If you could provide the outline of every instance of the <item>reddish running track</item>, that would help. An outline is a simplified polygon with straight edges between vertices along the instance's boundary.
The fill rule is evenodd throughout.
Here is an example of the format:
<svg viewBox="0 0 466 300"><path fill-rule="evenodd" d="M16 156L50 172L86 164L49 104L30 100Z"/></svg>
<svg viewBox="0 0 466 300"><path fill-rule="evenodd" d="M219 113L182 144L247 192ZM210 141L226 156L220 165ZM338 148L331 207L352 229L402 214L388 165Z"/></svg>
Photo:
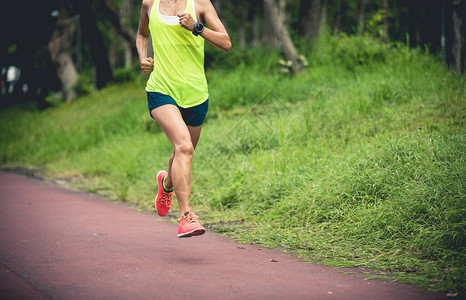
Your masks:
<svg viewBox="0 0 466 300"><path fill-rule="evenodd" d="M341 269L303 262L277 250L261 248L256 245L240 244L209 231L203 236L181 239L176 238L177 225L166 222L155 214L141 213L126 206L108 201L93 195L67 190L26 177L0 172L0 299L237 299L446 299L445 295L421 291L414 286L381 280L366 280L357 272L351 275L340 274Z"/></svg>

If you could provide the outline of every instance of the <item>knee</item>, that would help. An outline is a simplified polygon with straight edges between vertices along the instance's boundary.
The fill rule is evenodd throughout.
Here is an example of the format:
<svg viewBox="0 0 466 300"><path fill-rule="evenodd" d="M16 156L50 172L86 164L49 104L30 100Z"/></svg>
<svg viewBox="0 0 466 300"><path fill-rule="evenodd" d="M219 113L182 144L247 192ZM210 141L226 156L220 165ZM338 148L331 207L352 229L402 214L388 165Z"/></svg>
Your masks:
<svg viewBox="0 0 466 300"><path fill-rule="evenodd" d="M175 152L176 154L180 154L186 156L193 156L194 149L193 144L189 141L190 142L183 143L177 146L176 145Z"/></svg>

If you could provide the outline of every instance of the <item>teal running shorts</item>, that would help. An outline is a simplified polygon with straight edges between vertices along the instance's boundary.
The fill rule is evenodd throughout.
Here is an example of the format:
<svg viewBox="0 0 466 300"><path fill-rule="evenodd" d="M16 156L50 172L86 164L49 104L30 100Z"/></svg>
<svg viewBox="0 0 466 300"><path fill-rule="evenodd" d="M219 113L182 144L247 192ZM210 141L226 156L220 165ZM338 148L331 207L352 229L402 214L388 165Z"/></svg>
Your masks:
<svg viewBox="0 0 466 300"><path fill-rule="evenodd" d="M168 95L163 94L158 92L147 92L147 97L148 103L149 113L154 109L161 106L169 104L174 105L178 108L186 125L193 126L193 127L203 125L208 109L209 103L208 99L201 104L193 107L185 108L180 107L173 98Z"/></svg>

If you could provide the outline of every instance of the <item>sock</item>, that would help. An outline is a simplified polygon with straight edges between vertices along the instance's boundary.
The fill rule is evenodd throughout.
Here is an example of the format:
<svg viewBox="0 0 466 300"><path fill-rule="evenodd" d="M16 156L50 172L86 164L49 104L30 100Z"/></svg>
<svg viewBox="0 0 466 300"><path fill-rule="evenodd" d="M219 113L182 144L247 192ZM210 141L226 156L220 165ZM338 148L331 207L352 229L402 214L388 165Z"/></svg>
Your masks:
<svg viewBox="0 0 466 300"><path fill-rule="evenodd" d="M167 189L165 186L165 181L166 177L164 177L162 181L162 186L164 190L164 191L168 193L173 192L174 188L173 186L171 189Z"/></svg>

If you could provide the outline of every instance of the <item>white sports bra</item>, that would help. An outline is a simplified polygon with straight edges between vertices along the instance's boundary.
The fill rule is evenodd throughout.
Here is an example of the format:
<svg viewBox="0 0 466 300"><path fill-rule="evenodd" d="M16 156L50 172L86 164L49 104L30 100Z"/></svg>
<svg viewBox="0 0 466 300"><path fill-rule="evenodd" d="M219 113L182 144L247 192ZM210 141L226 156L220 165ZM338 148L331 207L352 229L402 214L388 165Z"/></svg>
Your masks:
<svg viewBox="0 0 466 300"><path fill-rule="evenodd" d="M178 16L171 16L163 15L160 13L159 6L157 10L159 14L159 16L162 22L168 25L177 25L179 24L179 20ZM197 22L197 18L195 10L195 5L194 0L190 0L192 1L194 15L193 17L195 21L196 22ZM160 0L158 1L158 5L160 5ZM149 17L150 19L150 15L149 13ZM187 0L185 1L190 1L188 0ZM152 12L152 9L151 10Z"/></svg>

